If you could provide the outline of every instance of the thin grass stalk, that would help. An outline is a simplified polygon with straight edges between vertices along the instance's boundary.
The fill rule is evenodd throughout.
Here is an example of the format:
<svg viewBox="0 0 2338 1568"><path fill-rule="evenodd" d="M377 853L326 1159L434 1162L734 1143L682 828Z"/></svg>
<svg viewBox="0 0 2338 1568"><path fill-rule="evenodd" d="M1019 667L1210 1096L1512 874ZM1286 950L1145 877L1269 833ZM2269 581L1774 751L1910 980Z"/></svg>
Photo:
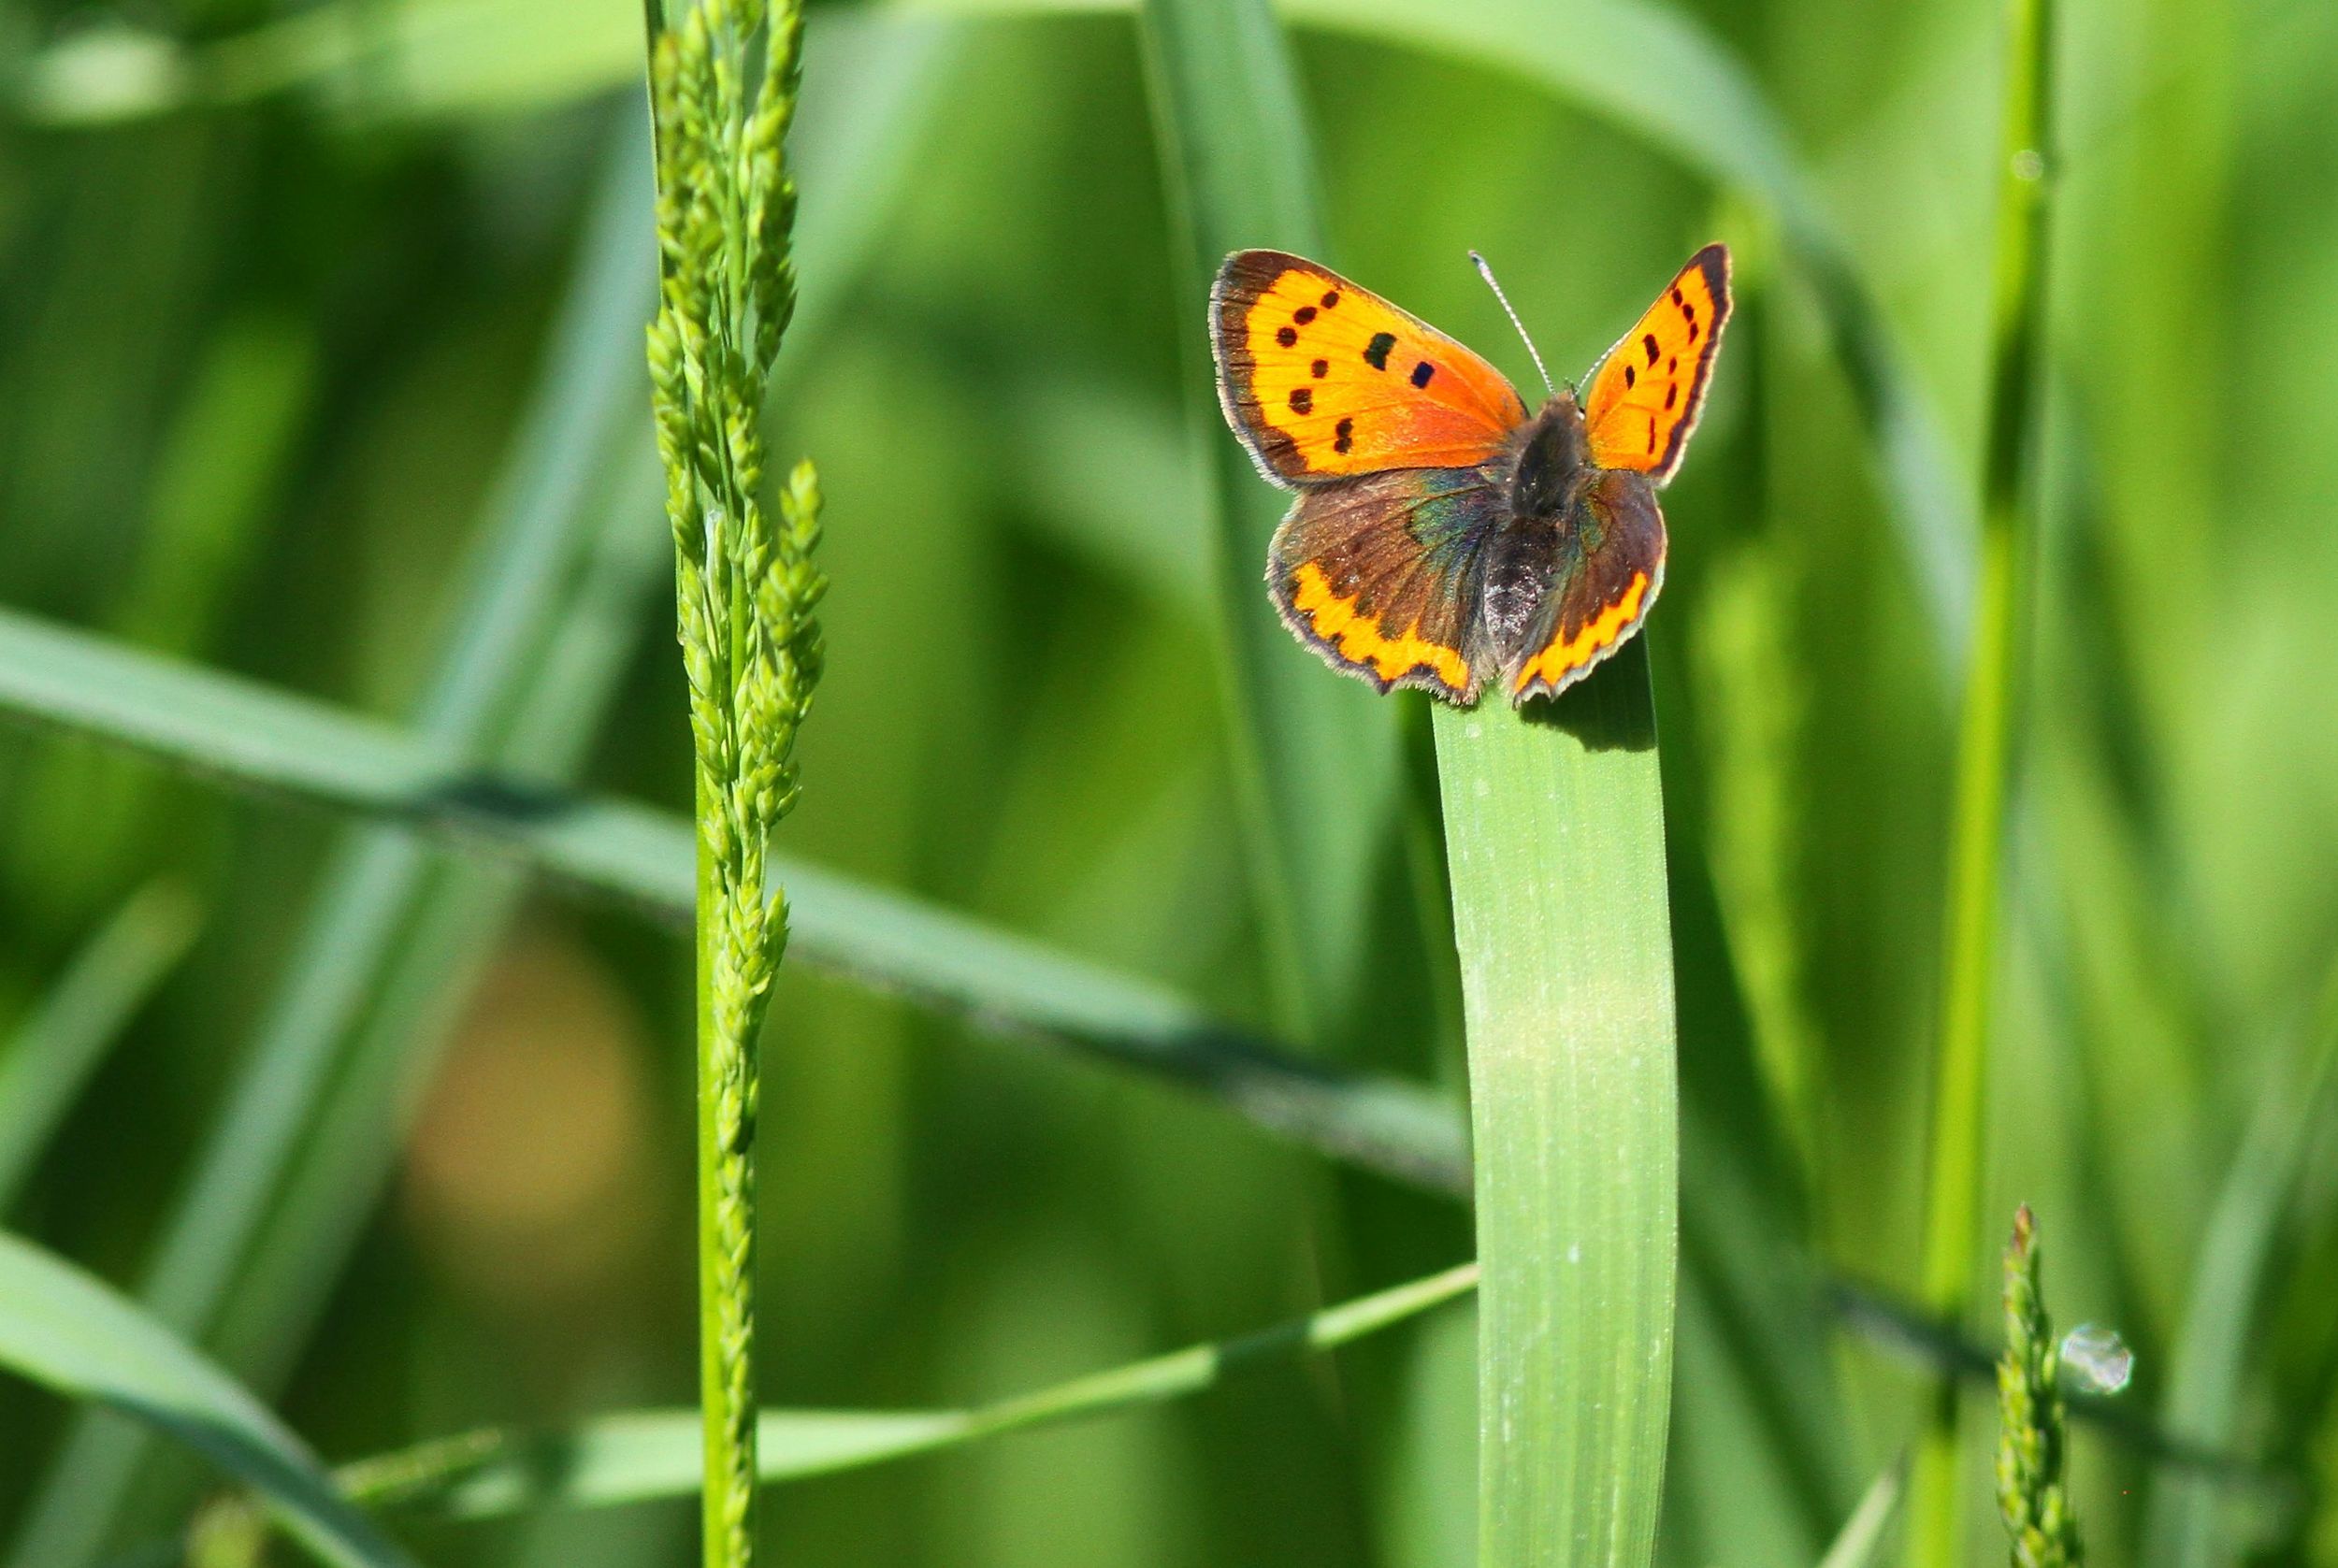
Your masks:
<svg viewBox="0 0 2338 1568"><path fill-rule="evenodd" d="M1924 1240L1923 1296L1935 1312L1953 1321L1966 1304L1976 1269L1984 1184L1984 1107L2012 778L2034 553L2033 462L2043 325L2052 82L2053 0L2008 0L2009 63L2000 157L1990 369L1990 412L1984 480L1980 580L1957 755L1948 885L1941 1019L1935 1070ZM1928 1424L1918 1453L1910 1537L1911 1561L1926 1568L1951 1568L1958 1560L1958 1403L1956 1380L1944 1376L1934 1383Z"/></svg>
<svg viewBox="0 0 2338 1568"><path fill-rule="evenodd" d="M1887 1560L1890 1528L1896 1520L1905 1486L1907 1466L1904 1455L1876 1476L1820 1561L1817 1568L1868 1568Z"/></svg>
<svg viewBox="0 0 2338 1568"><path fill-rule="evenodd" d="M903 1460L1012 1432L1138 1409L1207 1391L1234 1373L1329 1352L1408 1321L1469 1293L1478 1282L1476 1265L1465 1263L1237 1337L1205 1343L970 1408L881 1411L767 1409L761 1413L760 1479L767 1486ZM332 1476L341 1494L377 1513L395 1510L421 1518L485 1518L546 1508L606 1506L681 1494L699 1485L692 1418L686 1413L639 1409L607 1414L554 1433L485 1427L342 1464ZM267 1538L247 1527L260 1505L248 1492L218 1498L190 1532L240 1544L240 1550L203 1568L252 1568Z"/></svg>
<svg viewBox="0 0 2338 1568"><path fill-rule="evenodd" d="M0 1219L6 1218L86 1086L135 1016L185 955L200 925L201 912L194 896L175 879L158 879L137 890L71 958L16 1030L0 1060Z"/></svg>
<svg viewBox="0 0 2338 1568"><path fill-rule="evenodd" d="M694 734L696 1000L703 1560L709 1568L749 1568L755 1553L758 1462L755 1149L760 1028L787 930L786 897L766 897L768 838L798 795L792 746L820 672L821 642L812 611L826 586L810 558L818 538L819 491L810 463L800 463L784 486L775 521L763 509L762 422L770 374L795 300L789 237L797 198L783 150L801 76L801 4L699 0L671 27L651 14L650 79L657 185L660 307L648 338L656 424L675 546L677 612Z"/></svg>

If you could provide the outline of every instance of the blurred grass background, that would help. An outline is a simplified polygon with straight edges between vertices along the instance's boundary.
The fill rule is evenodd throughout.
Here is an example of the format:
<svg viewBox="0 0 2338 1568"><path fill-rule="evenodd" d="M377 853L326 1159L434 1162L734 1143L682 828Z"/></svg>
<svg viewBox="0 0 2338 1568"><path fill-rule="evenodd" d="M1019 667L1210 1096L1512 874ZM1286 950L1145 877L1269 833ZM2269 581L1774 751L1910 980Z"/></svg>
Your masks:
<svg viewBox="0 0 2338 1568"><path fill-rule="evenodd" d="M482 762L682 808L687 755L639 361L649 284L637 11L615 0L318 5L160 0L123 12L47 1L0 11L14 103L0 167L0 603L419 727ZM2131 1408L2293 1473L2297 1496L2209 1489L2084 1431L2076 1498L2100 1561L2330 1561L2338 1523L2313 1502L2338 1475L2338 1180L2311 1008L2338 951L2338 12L2309 0L2064 4L2039 608L2008 888L1984 1215L2028 1199L2053 1231L2055 1316L2116 1324L2140 1353ZM1742 299L1696 454L1668 496L1673 571L1648 634L1665 751L1687 1115L1683 1294L1664 1561L1805 1563L1918 1426L1925 1376L1858 1336L1817 1337L1816 1277L1914 1288L1954 708L1924 588L1816 295L1770 221L1614 108L1325 1L1293 35L1334 263L1532 379L1464 251L1491 257L1556 371L1577 376L1698 241L1737 247ZM84 960L128 1027L96 1028L36 1148L0 1151L0 1221L135 1291L177 1257L173 1316L336 1460L489 1423L544 1425L687 1396L692 1363L686 947L642 916L36 728L0 733L0 1064L56 1061L60 994ZM1203 302L1187 296L1129 15L1030 15L994 1L977 17L898 8L816 11L801 132L803 313L785 350L774 452L815 453L829 496L830 661L784 849L1191 991L1234 1020L1270 1019L1212 653L1204 494L1185 420ZM1278 1320L1465 1258L1462 1209L1283 1146L1190 1097L1022 1049L791 965L772 1012L763 1119L768 1398L847 1407L970 1403ZM784 1489L766 1512L785 1561L958 1565L1465 1564L1474 1511L1468 1319L1459 1307L1312 1362L1263 1368L1189 1403ZM1620 15L1699 35L1746 65L1940 422L1952 485L1978 482L2001 37L1987 0L1714 0L1656 8L1445 0L1456 31L1518 29L1522 58ZM149 1447L122 1503L67 1528L105 1443L51 1397L0 1383L0 1532L27 1568L172 1531L208 1477ZM1450 956L1422 951L1414 817L1386 825L1369 1007L1317 1047L1340 1064L1458 1084ZM682 1503L415 1532L432 1563L687 1562L693 1511ZM182 1217L258 1158L260 1125L285 1139L232 1239ZM1967 1560L1999 1552L1976 1419Z"/></svg>

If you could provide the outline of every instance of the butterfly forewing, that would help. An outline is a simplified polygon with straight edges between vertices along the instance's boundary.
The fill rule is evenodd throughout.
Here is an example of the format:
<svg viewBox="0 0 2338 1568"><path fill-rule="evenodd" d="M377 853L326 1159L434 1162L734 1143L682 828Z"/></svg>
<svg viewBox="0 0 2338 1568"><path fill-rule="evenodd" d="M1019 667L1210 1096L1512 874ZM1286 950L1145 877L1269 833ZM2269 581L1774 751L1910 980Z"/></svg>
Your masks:
<svg viewBox="0 0 2338 1568"><path fill-rule="evenodd" d="M1223 411L1268 479L1291 486L1391 469L1468 468L1496 454L1528 413L1511 385L1481 357L1403 310L1314 263L1279 252L1248 251L1228 257L1212 290L1211 329Z"/></svg>
<svg viewBox="0 0 2338 1568"><path fill-rule="evenodd" d="M1661 485L1674 472L1701 408L1714 355L1730 307L1728 253L1725 246L1713 243L1696 253L1629 333L1611 349L1595 372L1584 403L1592 457L1599 467L1638 470Z"/></svg>

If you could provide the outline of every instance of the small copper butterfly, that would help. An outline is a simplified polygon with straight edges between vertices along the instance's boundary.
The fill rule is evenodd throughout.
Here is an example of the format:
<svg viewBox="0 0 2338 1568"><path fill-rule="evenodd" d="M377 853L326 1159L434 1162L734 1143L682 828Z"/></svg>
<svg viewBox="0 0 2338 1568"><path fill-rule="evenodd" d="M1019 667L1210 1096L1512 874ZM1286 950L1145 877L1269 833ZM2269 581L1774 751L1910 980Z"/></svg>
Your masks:
<svg viewBox="0 0 2338 1568"><path fill-rule="evenodd" d="M1287 252L1245 250L1227 257L1211 290L1211 332L1223 414L1266 479L1299 495L1270 543L1267 584L1287 626L1333 667L1386 690L1411 685L1465 707L1494 679L1516 704L1571 685L1638 630L1662 586L1667 538L1654 492L1673 475L1699 412L1730 304L1728 252L1719 243L1701 249L1591 374L1587 396L1556 388L1537 413L1485 359L1411 315L1321 266Z"/></svg>

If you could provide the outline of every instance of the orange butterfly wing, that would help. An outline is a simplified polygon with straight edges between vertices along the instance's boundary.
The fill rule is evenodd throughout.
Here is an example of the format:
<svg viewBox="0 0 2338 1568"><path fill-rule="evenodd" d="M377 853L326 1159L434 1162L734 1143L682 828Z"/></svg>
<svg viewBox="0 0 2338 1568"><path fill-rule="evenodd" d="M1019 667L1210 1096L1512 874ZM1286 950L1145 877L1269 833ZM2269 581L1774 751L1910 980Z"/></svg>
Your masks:
<svg viewBox="0 0 2338 1568"><path fill-rule="evenodd" d="M1639 470L1660 485L1673 474L1700 410L1721 334L1730 309L1728 252L1724 245L1712 243L1696 253L1634 328L1609 352L1595 372L1584 405L1592 459L1602 468Z"/></svg>
<svg viewBox="0 0 2338 1568"><path fill-rule="evenodd" d="M1212 289L1211 331L1222 409L1266 478L1288 487L1390 469L1470 468L1494 456L1528 415L1523 402L1499 372L1473 352L1381 298L1309 261L1276 251L1245 251L1227 257Z"/></svg>

